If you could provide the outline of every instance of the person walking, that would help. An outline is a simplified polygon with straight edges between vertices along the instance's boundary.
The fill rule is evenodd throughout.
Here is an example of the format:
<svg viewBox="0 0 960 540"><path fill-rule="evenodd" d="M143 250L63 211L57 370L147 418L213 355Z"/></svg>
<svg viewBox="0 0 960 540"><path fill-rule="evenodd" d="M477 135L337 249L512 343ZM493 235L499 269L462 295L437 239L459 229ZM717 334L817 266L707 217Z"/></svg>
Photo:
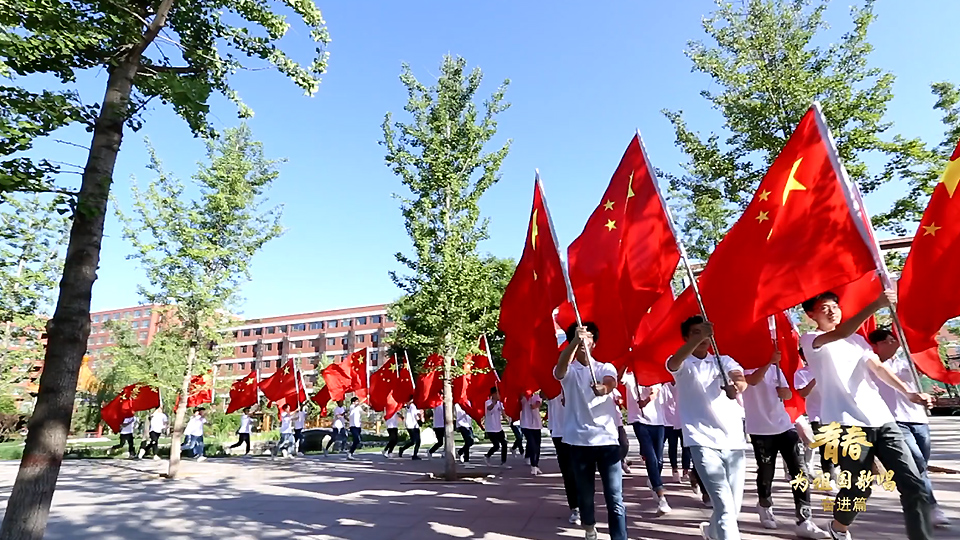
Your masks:
<svg viewBox="0 0 960 540"><path fill-rule="evenodd" d="M542 398L537 394L528 391L521 399L520 426L524 438L527 442L526 452L525 456L527 463L531 468L531 474L535 476L543 474L539 467L540 451L543 424L540 409Z"/></svg>
<svg viewBox="0 0 960 540"><path fill-rule="evenodd" d="M205 409L202 407L198 407L184 429L184 434L186 441L181 447L181 451L186 451L196 458L197 462L202 462L206 460L205 454L204 437L204 426L207 422L205 415Z"/></svg>
<svg viewBox="0 0 960 540"><path fill-rule="evenodd" d="M444 406L442 403L433 409L433 418L432 422L433 430L436 440L435 444L429 449L427 455L428 459L432 458L435 452L445 445L445 433Z"/></svg>
<svg viewBox="0 0 960 540"><path fill-rule="evenodd" d="M411 398L404 410L404 424L408 434L408 440L399 448L398 456L402 459L404 451L412 446L414 446L412 460L421 460L418 454L421 442L420 429L420 421L422 416Z"/></svg>
<svg viewBox="0 0 960 540"><path fill-rule="evenodd" d="M581 521L575 476L571 459L571 452L570 445L563 442L563 436L565 425L565 413L563 392L548 401L548 427L555 449L563 483L567 504L571 513L568 522L575 525L581 525Z"/></svg>
<svg viewBox="0 0 960 540"><path fill-rule="evenodd" d="M122 421L119 436L119 442L110 448L111 451L120 450L125 444L128 448L127 459L133 459L137 455L134 450L134 433L136 425L136 417L133 415L127 417Z"/></svg>
<svg viewBox="0 0 960 540"><path fill-rule="evenodd" d="M672 511L665 496L666 491L662 479L664 438L665 434L663 404L660 384L640 388L633 373L628 371L624 375L624 382L627 392L627 402L628 420L639 443L648 477L648 485L653 492L657 502L657 513L660 517Z"/></svg>
<svg viewBox="0 0 960 540"><path fill-rule="evenodd" d="M384 457L389 459L392 457L392 453L399 441L399 421L400 411L396 411L391 417L386 419L385 424L388 434L388 441L381 453Z"/></svg>
<svg viewBox="0 0 960 540"><path fill-rule="evenodd" d="M291 406L288 404L284 404L281 409L280 422L281 420L280 431L280 441L276 446L273 455L274 459L278 454L285 458L293 458L296 454L296 442L294 432L294 416L291 412Z"/></svg>
<svg viewBox="0 0 960 540"><path fill-rule="evenodd" d="M250 451L250 441L252 421L251 417L249 415L250 411L250 407L247 407L242 410L239 427L237 431L238 441L234 444L228 447L228 449L233 449L245 444L245 449L244 456L249 455Z"/></svg>
<svg viewBox="0 0 960 540"><path fill-rule="evenodd" d="M488 466L492 466L490 459L499 451L501 455L500 466L505 467L507 456L507 443L502 425L503 407L497 386L490 389L490 397L485 403L485 413L484 422L486 438L492 442L492 446L487 452L484 457L485 462Z"/></svg>
<svg viewBox="0 0 960 540"><path fill-rule="evenodd" d="M462 463L469 463L469 451L474 443L473 430L472 426L473 422L471 417L458 405L455 405L456 423L456 429L463 439L463 446L456 451L457 459Z"/></svg>
<svg viewBox="0 0 960 540"><path fill-rule="evenodd" d="M304 439L303 434L307 417L307 413L304 409L302 403L293 414L294 439L295 443L294 454L301 456L304 455L301 448Z"/></svg>
<svg viewBox="0 0 960 540"><path fill-rule="evenodd" d="M146 440L142 441L141 446L138 453L138 457L142 459L148 452L152 452L154 460L159 460L158 449L159 440L162 434L167 429L168 417L158 406L151 415L149 425L149 433L148 431L149 442Z"/></svg>
<svg viewBox="0 0 960 540"><path fill-rule="evenodd" d="M343 451L346 439L346 431L345 427L346 417L346 411L343 400L339 400L332 413L334 419L332 425L332 432L331 437L324 449L324 455L328 455L330 449L334 446L334 451L338 453Z"/></svg>
<svg viewBox="0 0 960 540"><path fill-rule="evenodd" d="M363 406L355 395L351 400L351 405L349 414L350 426L350 433L352 440L351 447L346 457L349 460L355 460L355 453L360 446L362 441L361 435L362 433L362 420L364 411Z"/></svg>

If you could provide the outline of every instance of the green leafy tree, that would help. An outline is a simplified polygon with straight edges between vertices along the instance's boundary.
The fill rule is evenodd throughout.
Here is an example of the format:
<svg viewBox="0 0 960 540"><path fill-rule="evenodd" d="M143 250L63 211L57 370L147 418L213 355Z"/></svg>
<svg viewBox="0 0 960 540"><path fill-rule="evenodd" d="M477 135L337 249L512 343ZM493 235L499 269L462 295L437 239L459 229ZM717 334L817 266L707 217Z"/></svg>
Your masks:
<svg viewBox="0 0 960 540"><path fill-rule="evenodd" d="M178 336L185 362L167 378L160 379L167 384L177 384L181 399L174 416L168 478L176 477L190 381L193 374L206 371L215 359L221 327L226 327L228 310L236 305L240 287L248 279L251 260L264 244L281 234L279 207L264 209L264 194L278 175L275 162L265 158L261 144L253 140L250 130L244 126L226 130L220 138L207 141L207 163L201 165L192 180L199 193L197 200L185 200L183 182L164 171L156 154L150 148L151 162L149 167L158 176L143 190L133 186L134 211L132 217L117 211L123 224L124 235L133 245L135 258L146 271L149 286L140 288L141 295L150 303L166 306L164 316L166 329Z"/></svg>
<svg viewBox="0 0 960 540"><path fill-rule="evenodd" d="M125 128L138 129L144 120L141 114L152 99L171 106L196 135L210 135L209 112L214 96L223 95L236 104L242 117L252 114L230 83L231 76L241 70L268 67L280 72L308 94L313 94L326 67L328 34L319 9L312 0L280 0L256 2L241 0L146 0L131 2L78 0L60 1L7 0L0 11L0 139L0 191L51 188L57 168L48 161L35 161L27 155L33 141L65 126L82 125L92 134L79 188L75 193L73 220L56 309L48 329L48 343L38 397L18 475L5 514L0 539L42 538L70 424L77 379L90 328L89 311L91 292L99 261L104 220L115 165ZM316 43L315 52L304 66L289 57L279 45L294 22ZM83 103L75 85L79 76L101 72L106 74L103 98L99 103ZM26 78L28 84L18 86L12 77ZM28 90L43 85L43 92Z"/></svg>
<svg viewBox="0 0 960 540"><path fill-rule="evenodd" d="M456 478L453 435L453 410L451 379L453 359L475 350L478 335L495 328L498 314L483 297L491 279L491 263L479 255L477 246L487 235L487 221L480 218L479 199L498 179L499 168L509 149L509 141L495 151L484 154L484 148L496 134L496 115L508 108L504 95L509 81L505 81L484 103L482 114L473 101L483 78L479 67L467 72L466 60L449 56L443 58L437 83L429 88L417 80L408 66L404 64L400 78L409 93L405 111L411 115L410 123L394 122L388 112L382 125L387 164L409 191L409 195L397 195L414 251L410 254L397 253L396 259L410 270L408 274L391 273L391 278L406 295L390 309L397 326L396 343L400 348L441 353L444 358L445 474L448 479Z"/></svg>
<svg viewBox="0 0 960 540"><path fill-rule="evenodd" d="M663 111L675 128L677 143L689 157L684 174L670 176L671 187L692 203L681 224L693 255L704 259L750 200L757 185L813 101L820 101L848 173L868 193L906 171L925 168L929 156L922 142L890 133L891 124L884 118L893 95L894 74L869 65L869 54L873 48L866 36L875 17L872 0L851 8L853 28L829 46L821 46L828 25L824 17L827 0L750 0L740 3L718 3L717 10L702 22L711 42L691 41L687 53L695 71L710 76L711 88L700 93L724 117L725 136L713 132L704 137L689 127L682 111ZM874 224L896 229L908 215L902 213L877 215ZM865 160L868 154L886 161L883 167L871 172Z"/></svg>

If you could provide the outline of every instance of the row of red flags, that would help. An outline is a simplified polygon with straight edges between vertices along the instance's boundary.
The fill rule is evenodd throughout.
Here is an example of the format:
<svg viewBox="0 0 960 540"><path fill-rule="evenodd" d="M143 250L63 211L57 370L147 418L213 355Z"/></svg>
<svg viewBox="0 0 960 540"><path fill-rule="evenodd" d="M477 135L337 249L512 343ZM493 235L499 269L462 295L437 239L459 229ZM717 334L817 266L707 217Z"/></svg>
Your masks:
<svg viewBox="0 0 960 540"><path fill-rule="evenodd" d="M671 381L664 362L681 345L680 322L702 311L690 286L675 299L670 283L681 255L672 220L638 133L631 141L600 202L577 239L567 248L568 272L562 260L539 177L535 181L532 210L523 253L502 300L499 327L505 335L503 355L507 362L502 386L510 387L505 396L543 390L549 399L560 392L552 373L557 357L556 325L565 328L580 319L596 323L601 331L593 357L633 371L641 386ZM846 174L817 103L811 107L759 185L751 203L713 252L698 279L704 311L714 324L718 349L748 369L767 364L775 346L782 350L782 368L792 388L793 375L800 364L797 332L785 311L827 290L836 292L848 317L875 300L882 290L880 251L858 189ZM927 207L900 278L898 312L915 364L927 377L951 384L960 384L960 372L946 368L939 358L936 337L945 321L960 315L960 290L951 279L951 269L960 265L960 219L960 195L954 200L960 178L960 148L959 144ZM799 397L788 403L794 416L802 412L803 404Z"/></svg>

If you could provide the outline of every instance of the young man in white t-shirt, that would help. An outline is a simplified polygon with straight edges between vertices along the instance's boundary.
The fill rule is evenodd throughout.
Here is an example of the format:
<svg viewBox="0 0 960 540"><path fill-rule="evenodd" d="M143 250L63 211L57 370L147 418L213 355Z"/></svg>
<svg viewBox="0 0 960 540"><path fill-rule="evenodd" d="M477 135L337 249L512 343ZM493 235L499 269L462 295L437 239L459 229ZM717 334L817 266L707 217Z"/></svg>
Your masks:
<svg viewBox="0 0 960 540"><path fill-rule="evenodd" d="M350 427L350 433L352 441L351 447L346 457L347 460L355 460L354 454L360 446L362 441L361 437L362 431L362 419L364 411L363 407L358 397L351 397L351 405L349 413Z"/></svg>
<svg viewBox="0 0 960 540"><path fill-rule="evenodd" d="M927 469L931 451L931 441L928 416L926 407L911 401L892 387L878 379L876 382L881 395L893 414L927 488L932 506L932 517L934 525L941 527L948 526L950 521L937 503ZM915 390L910 364L900 351L900 344L896 336L890 330L882 328L869 333L868 339L881 361L889 367L911 390Z"/></svg>
<svg viewBox="0 0 960 540"><path fill-rule="evenodd" d="M745 371L745 378L749 386L743 393L746 432L750 437L757 465L758 512L762 526L767 529L776 529L778 525L773 512L772 490L778 453L785 462L791 478L812 477L804 459L804 446L784 406L784 401L792 398L792 393L779 366L781 355L780 350L775 350L769 363L759 368ZM797 483L792 489L795 504L796 534L799 538L829 539L829 534L813 524L809 490Z"/></svg>
<svg viewBox="0 0 960 540"><path fill-rule="evenodd" d="M402 410L399 410L390 417L386 419L385 424L388 434L388 441L382 452L383 456L389 459L392 457L392 453L399 441L399 422Z"/></svg>
<svg viewBox="0 0 960 540"><path fill-rule="evenodd" d="M296 442L294 434L294 415L291 411L291 406L288 404L283 404L280 417L281 421L280 430L280 443L275 447L274 458L279 452L285 458L293 458L296 453Z"/></svg>
<svg viewBox="0 0 960 540"><path fill-rule="evenodd" d="M404 417L404 424L408 434L409 438L399 449L398 455L401 459L405 450L411 446L414 446L413 455L412 460L421 460L418 454L421 442L420 433L420 420L422 420L422 415L411 399L403 411Z"/></svg>
<svg viewBox="0 0 960 540"><path fill-rule="evenodd" d="M527 464L531 466L531 474L535 476L543 473L539 468L540 451L542 436L542 418L540 414L540 407L543 399L537 394L529 392L521 397L520 427L524 438L527 442L525 456Z"/></svg>
<svg viewBox="0 0 960 540"><path fill-rule="evenodd" d="M473 423L472 418L462 408L459 404L455 404L455 415L456 431L460 433L463 441L463 446L457 450L456 454L457 458L461 463L465 463L469 462L469 449L474 445L473 429L472 427Z"/></svg>
<svg viewBox="0 0 960 540"><path fill-rule="evenodd" d="M442 447L445 443L445 429L444 406L442 403L433 409L432 427L436 440L435 444L428 450L427 455L428 459L432 458L434 453Z"/></svg>
<svg viewBox="0 0 960 540"><path fill-rule="evenodd" d="M490 458L499 451L501 455L500 467L505 466L507 458L507 443L502 425L503 407L497 386L490 389L490 397L485 403L485 412L484 423L486 438L493 444L484 457L485 463L491 466Z"/></svg>
<svg viewBox="0 0 960 540"><path fill-rule="evenodd" d="M150 418L148 435L149 441L142 441L141 446L138 453L138 457L143 458L149 452L153 452L153 460L159 460L158 451L158 445L159 439L167 426L168 418L166 414L159 408L155 409Z"/></svg>
<svg viewBox="0 0 960 540"><path fill-rule="evenodd" d="M561 392L558 396L548 401L548 410L547 414L548 426L555 449L558 463L563 481L565 494L570 512L569 523L577 525L581 524L575 474L573 468L570 445L563 442L563 437L566 419L563 393Z"/></svg>
<svg viewBox="0 0 960 540"><path fill-rule="evenodd" d="M305 454L300 450L304 439L303 434L307 417L307 413L304 409L302 404L293 414L294 439L295 441L295 453L301 456Z"/></svg>
<svg viewBox="0 0 960 540"><path fill-rule="evenodd" d="M890 471L900 493L907 534L909 540L928 540L932 538L931 503L926 486L904 440L903 434L881 395L873 375L905 396L912 402L928 406L931 398L925 394L915 392L882 362L864 338L855 332L874 312L896 303L896 294L886 290L877 300L852 317L843 319L838 296L828 291L801 304L805 312L817 325L817 330L803 335L800 342L819 391L821 424L839 424L844 438L859 435L871 446L861 445L859 455L854 459L855 452L837 453L838 469L852 476L851 488L841 488L836 498L833 520L828 529L836 540L850 540L848 529L858 512L841 501L866 500L869 494L869 487L857 482L862 471L869 471L875 456Z"/></svg>
<svg viewBox="0 0 960 540"><path fill-rule="evenodd" d="M743 409L736 397L747 387L741 366L729 356L717 357L710 352L710 338L713 334L713 326L699 315L682 322L680 330L685 342L666 362L666 367L675 379L676 389L682 397L678 402L678 411L682 424L684 444L690 448L691 456L699 477L713 505L711 522L700 524L701 535L706 539L717 540L738 540L740 536L737 520L741 508L745 477L745 451L747 447L743 422ZM724 387L724 375L729 383Z"/></svg>
<svg viewBox="0 0 960 540"><path fill-rule="evenodd" d="M560 381L564 398L564 411L563 442L569 444L578 498L578 505L586 540L597 540L594 497L595 491L595 474L599 471L607 510L610 540L627 540L626 515L622 492L623 471L621 467L619 435L614 417L620 413L612 398L619 377L613 365L592 360L589 354L598 338L598 330L596 324L588 322L581 328L575 324L566 330L568 345L561 353L554 371L555 378Z"/></svg>
<svg viewBox="0 0 960 540"><path fill-rule="evenodd" d="M333 432L324 450L324 455L328 454L331 447L336 445L335 452L342 452L346 442L346 411L343 400L339 400L336 407L332 411L333 419L332 428Z"/></svg>
<svg viewBox="0 0 960 540"><path fill-rule="evenodd" d="M250 451L250 438L252 423L252 419L249 414L250 412L250 407L247 407L242 410L239 427L237 431L238 440L239 441L227 448L232 449L245 444L245 451L244 455L249 455Z"/></svg>
<svg viewBox="0 0 960 540"><path fill-rule="evenodd" d="M121 424L120 437L118 444L111 447L110 450L116 450L120 449L126 444L128 447L128 458L133 459L136 455L134 449L134 433L136 425L136 417L132 415L123 419Z"/></svg>
<svg viewBox="0 0 960 540"><path fill-rule="evenodd" d="M185 443L181 446L181 450L192 451L199 463L205 460L204 451L205 450L203 437L204 431L204 426L207 422L205 415L205 409L202 407L198 407L184 429Z"/></svg>

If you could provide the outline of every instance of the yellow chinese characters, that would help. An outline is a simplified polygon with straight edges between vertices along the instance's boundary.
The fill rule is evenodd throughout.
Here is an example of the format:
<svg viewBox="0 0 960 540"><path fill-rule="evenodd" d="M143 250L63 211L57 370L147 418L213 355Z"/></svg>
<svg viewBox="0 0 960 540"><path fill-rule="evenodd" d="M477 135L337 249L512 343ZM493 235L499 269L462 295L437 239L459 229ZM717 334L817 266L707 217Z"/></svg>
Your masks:
<svg viewBox="0 0 960 540"><path fill-rule="evenodd" d="M862 454L862 446L872 447L872 443L867 441L865 432L859 427L855 426L847 427L845 433L843 428L837 421L819 429L814 442L811 446L812 448L825 447L824 456L835 464L839 464L839 456L849 457L854 460L859 460Z"/></svg>

